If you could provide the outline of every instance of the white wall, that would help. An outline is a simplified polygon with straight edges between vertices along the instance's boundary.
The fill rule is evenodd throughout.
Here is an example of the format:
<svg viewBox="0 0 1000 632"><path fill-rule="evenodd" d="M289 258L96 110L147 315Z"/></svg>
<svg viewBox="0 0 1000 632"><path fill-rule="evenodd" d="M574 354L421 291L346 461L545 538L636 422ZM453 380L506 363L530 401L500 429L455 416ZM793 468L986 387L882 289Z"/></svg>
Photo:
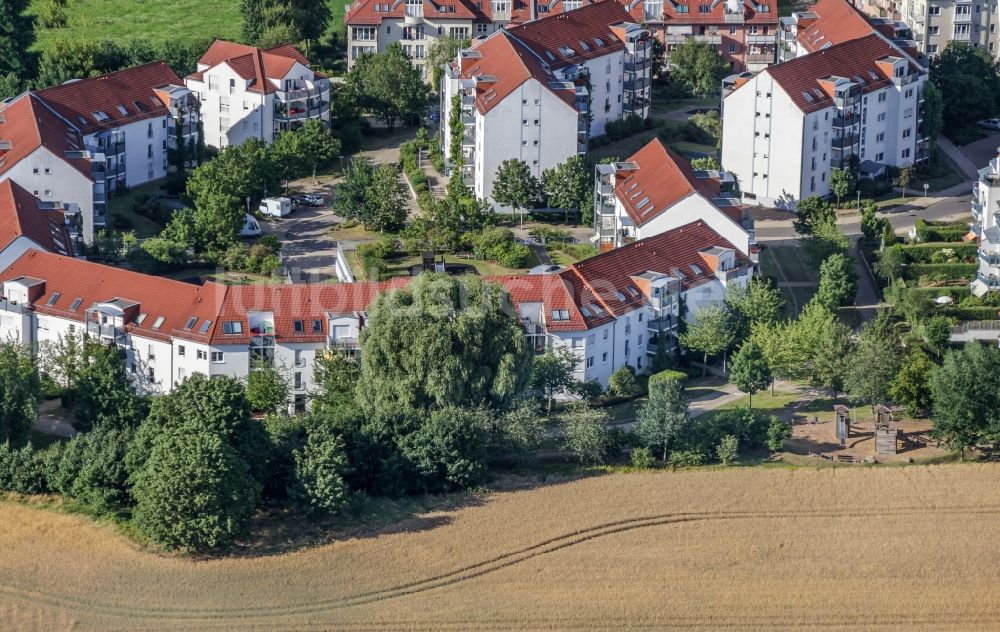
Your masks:
<svg viewBox="0 0 1000 632"><path fill-rule="evenodd" d="M11 179L44 202L59 202L74 203L78 205L83 219L84 240L92 241L94 204L93 199L93 181L67 162L44 147L40 147L0 175L0 181Z"/></svg>
<svg viewBox="0 0 1000 632"><path fill-rule="evenodd" d="M201 103L201 115L206 145L218 148L240 144L251 138L258 138L270 142L273 136L273 96L247 91L247 81L234 72L227 64L222 63L204 72L202 81L187 80L186 85L193 92L197 94ZM211 78L218 79L218 90L209 90ZM222 113L222 103L228 103L229 114ZM235 84L230 90L230 80Z"/></svg>
<svg viewBox="0 0 1000 632"><path fill-rule="evenodd" d="M735 246L745 255L749 253L749 235L746 230L725 214L708 199L699 193L694 193L679 201L642 226L636 228L636 237L640 239L664 233L695 221L703 221L716 232ZM616 199L616 209L619 214L619 218L628 217L620 201Z"/></svg>
<svg viewBox="0 0 1000 632"><path fill-rule="evenodd" d="M26 251L30 249L45 251L46 249L24 235L20 235L2 250L0 250L0 269L5 269L10 265Z"/></svg>

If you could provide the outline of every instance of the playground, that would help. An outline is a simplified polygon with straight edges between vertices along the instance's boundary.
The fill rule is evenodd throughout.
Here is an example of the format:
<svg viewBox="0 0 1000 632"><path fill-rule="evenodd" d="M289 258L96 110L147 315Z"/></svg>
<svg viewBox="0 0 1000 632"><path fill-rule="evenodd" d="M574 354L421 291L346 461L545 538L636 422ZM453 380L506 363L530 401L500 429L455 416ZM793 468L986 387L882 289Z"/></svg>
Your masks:
<svg viewBox="0 0 1000 632"><path fill-rule="evenodd" d="M823 414L792 415L792 437L786 442L785 451L790 455L805 457L811 460L845 463L887 463L917 461L938 457L947 453L930 435L932 424L930 420L899 417L883 406L849 408L839 404Z"/></svg>

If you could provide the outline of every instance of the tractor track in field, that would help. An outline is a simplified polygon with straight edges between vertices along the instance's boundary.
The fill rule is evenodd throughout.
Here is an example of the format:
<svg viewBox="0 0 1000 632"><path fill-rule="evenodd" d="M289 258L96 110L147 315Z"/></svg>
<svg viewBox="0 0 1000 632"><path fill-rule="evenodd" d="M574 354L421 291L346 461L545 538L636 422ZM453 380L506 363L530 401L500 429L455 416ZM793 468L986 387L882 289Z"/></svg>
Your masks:
<svg viewBox="0 0 1000 632"><path fill-rule="evenodd" d="M316 615L400 598L455 586L498 571L593 540L640 529L700 522L744 520L870 518L927 515L1000 515L1000 506L933 507L889 508L863 511L851 510L695 512L667 513L608 522L545 539L534 544L444 573L382 589L295 605L263 607L198 609L181 607L145 607L140 604L129 605L95 602L84 597L47 592L14 585L0 585L0 595L27 603L35 603L68 609L78 615L89 614L152 620L150 630L168 623L173 627L187 623L193 628L204 629L215 626L224 627L227 621L239 620L242 629L268 625L251 621L301 615ZM703 624L693 619L671 617L670 621L651 623L650 627L695 627L720 628L752 625L753 614L740 613L738 623L712 620ZM789 627L825 626L826 619L805 622L762 617L761 625ZM422 624L412 622L389 623L375 625L337 626L346 629L415 629ZM552 619L550 624L556 628L575 629L592 627L594 622ZM969 620L956 617L955 624L976 624L981 616L986 623L998 621L978 613ZM943 614L932 623L917 617L911 622L914 626L933 623L948 624L948 615ZM888 617L883 624L897 626L908 623L905 615ZM476 620L475 628L487 628L494 623ZM461 627L464 622L451 623L434 622L435 629L449 624ZM844 620L828 621L833 626L846 625ZM494 622L497 627L509 627L512 622ZM878 620L866 619L865 624L877 624ZM638 627L629 622L628 628Z"/></svg>

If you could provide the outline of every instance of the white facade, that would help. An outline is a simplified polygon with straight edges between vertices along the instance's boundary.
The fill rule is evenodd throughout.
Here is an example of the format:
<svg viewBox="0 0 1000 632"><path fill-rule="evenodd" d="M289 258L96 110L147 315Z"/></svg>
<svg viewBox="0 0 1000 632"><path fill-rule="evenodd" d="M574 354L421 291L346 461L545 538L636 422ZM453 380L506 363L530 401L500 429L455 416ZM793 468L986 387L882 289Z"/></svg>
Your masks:
<svg viewBox="0 0 1000 632"><path fill-rule="evenodd" d="M909 73L907 59L894 58L888 61L890 85L872 90L852 79L834 76L815 78L836 95L827 107L804 111L767 70L753 76L736 78L736 87L724 92L722 120L722 165L736 177L744 201L793 210L800 200L813 196L830 196L829 180L832 169L846 167L852 155L857 156L864 171L876 172L887 167L905 168L928 158L929 142L921 127L924 83L928 75L923 72Z"/></svg>
<svg viewBox="0 0 1000 632"><path fill-rule="evenodd" d="M895 4L900 19L912 28L913 37L918 49L927 56L932 57L944 51L948 44L952 41L986 49L994 59L1000 52L998 48L1000 16L997 3L947 0L901 0Z"/></svg>
<svg viewBox="0 0 1000 632"><path fill-rule="evenodd" d="M306 66L296 61L282 77L265 77L266 85L260 85L253 79L246 79L226 61L210 67L204 64L198 66L199 75L188 76L185 81L188 88L199 98L205 144L217 148L240 144L253 137L269 143L282 131L294 130L310 119L320 120L328 125L330 120L330 84L327 78L319 76Z"/></svg>
<svg viewBox="0 0 1000 632"><path fill-rule="evenodd" d="M1000 158L994 157L988 166L979 171L979 178L973 185L971 207L973 218L973 229L979 238L979 247L978 254L979 268L975 279L971 285L973 293L977 296L982 296L988 292L1000 290L1000 223L997 218L1000 213Z"/></svg>

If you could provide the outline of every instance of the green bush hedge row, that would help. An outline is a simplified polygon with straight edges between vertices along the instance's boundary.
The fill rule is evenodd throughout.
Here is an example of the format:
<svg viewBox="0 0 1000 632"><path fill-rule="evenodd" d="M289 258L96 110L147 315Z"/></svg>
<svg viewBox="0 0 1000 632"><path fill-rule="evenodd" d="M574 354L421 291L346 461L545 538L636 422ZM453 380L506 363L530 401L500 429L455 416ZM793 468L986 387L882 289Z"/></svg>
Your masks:
<svg viewBox="0 0 1000 632"><path fill-rule="evenodd" d="M990 320L996 319L1000 310L997 306L984 306L982 307L948 307L937 310L937 313L944 316L955 318L961 321Z"/></svg>
<svg viewBox="0 0 1000 632"><path fill-rule="evenodd" d="M974 244L911 244L902 247L907 259L907 263L934 263L933 259L935 254L943 250L951 250L960 260L970 262L974 260L977 254L978 247Z"/></svg>
<svg viewBox="0 0 1000 632"><path fill-rule="evenodd" d="M915 223L916 234L919 240L923 242L961 242L963 237L970 231L966 224L958 223L928 222L922 218L918 218Z"/></svg>
<svg viewBox="0 0 1000 632"><path fill-rule="evenodd" d="M903 274L907 280L925 277L944 280L959 279L972 279L975 275L978 265L974 263L942 264L920 263L918 264L911 264L904 267Z"/></svg>

